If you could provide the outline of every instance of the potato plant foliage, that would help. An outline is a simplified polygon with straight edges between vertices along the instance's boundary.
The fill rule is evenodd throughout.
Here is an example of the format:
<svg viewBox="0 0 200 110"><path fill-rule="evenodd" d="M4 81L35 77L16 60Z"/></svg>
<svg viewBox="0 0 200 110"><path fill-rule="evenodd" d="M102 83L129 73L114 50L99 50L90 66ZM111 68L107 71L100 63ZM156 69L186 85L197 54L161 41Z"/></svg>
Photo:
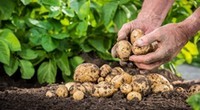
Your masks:
<svg viewBox="0 0 200 110"><path fill-rule="evenodd" d="M83 62L83 59L78 55L82 52L89 52L93 51L99 55L102 58L106 60L116 60L110 56L110 50L115 41L117 34L116 34L123 24L132 20L135 19L141 7L142 1L140 0L1 0L0 7L0 61L2 64L6 73L11 76L19 70L23 79L28 79L32 78L34 74L37 74L38 81L41 83L54 83L58 69L62 72L63 79L66 81L72 80L73 70L79 64ZM174 22L179 22L191 14L195 7L199 6L200 0L177 0L166 18L165 23ZM184 48L186 48L178 58L179 63L183 63L185 61L190 62L193 55L199 54L195 43L197 43L199 37L195 37L194 41L192 41ZM193 50L187 49L194 46Z"/></svg>

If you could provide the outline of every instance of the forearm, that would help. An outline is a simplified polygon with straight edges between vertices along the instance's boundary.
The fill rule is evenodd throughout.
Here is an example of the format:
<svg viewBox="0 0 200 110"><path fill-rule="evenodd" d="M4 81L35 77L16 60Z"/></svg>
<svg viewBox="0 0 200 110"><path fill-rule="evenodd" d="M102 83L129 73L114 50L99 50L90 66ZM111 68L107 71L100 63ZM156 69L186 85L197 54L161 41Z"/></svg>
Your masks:
<svg viewBox="0 0 200 110"><path fill-rule="evenodd" d="M183 21L179 23L178 22L179 27L186 36L188 40L196 34L200 29L200 7L196 9L193 14Z"/></svg>
<svg viewBox="0 0 200 110"><path fill-rule="evenodd" d="M172 6L172 5L174 2L174 0L144 0L141 11L140 12L138 15L137 19L144 19L149 20L149 22L154 23L152 24L156 26L154 27L157 27L161 25L165 18L169 10Z"/></svg>

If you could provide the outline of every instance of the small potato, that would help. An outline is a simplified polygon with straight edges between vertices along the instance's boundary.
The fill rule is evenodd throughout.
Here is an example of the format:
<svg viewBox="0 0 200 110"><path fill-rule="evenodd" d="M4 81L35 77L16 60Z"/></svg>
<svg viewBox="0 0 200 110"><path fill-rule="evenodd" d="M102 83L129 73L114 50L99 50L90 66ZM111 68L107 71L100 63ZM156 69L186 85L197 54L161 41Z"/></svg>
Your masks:
<svg viewBox="0 0 200 110"><path fill-rule="evenodd" d="M154 88L154 86L163 84L169 86L170 90L173 90L173 87L167 79L163 76L159 74L155 73L150 73L152 74L148 74L147 77L151 82L151 88Z"/></svg>
<svg viewBox="0 0 200 110"><path fill-rule="evenodd" d="M80 82L96 82L99 77L100 71L99 67L97 65L90 63L83 63L76 67L74 74L74 80Z"/></svg>
<svg viewBox="0 0 200 110"><path fill-rule="evenodd" d="M99 84L95 85L94 86L94 90L92 94L92 96L99 97L107 97L113 95L113 93L117 91L117 89L115 89L113 85L111 83L107 82L103 81L105 82L100 82Z"/></svg>
<svg viewBox="0 0 200 110"><path fill-rule="evenodd" d="M64 86L66 85L58 85L60 86L56 89L56 93L58 97L67 97L68 96L68 92L67 87Z"/></svg>
<svg viewBox="0 0 200 110"><path fill-rule="evenodd" d="M111 82L114 86L117 90L124 82L123 77L123 76L124 75L116 75L111 81Z"/></svg>
<svg viewBox="0 0 200 110"><path fill-rule="evenodd" d="M129 84L125 83L121 85L120 88L121 92L125 94L127 94L131 92L132 90L132 86Z"/></svg>
<svg viewBox="0 0 200 110"><path fill-rule="evenodd" d="M103 81L106 80L102 77L99 77L97 81L98 83Z"/></svg>
<svg viewBox="0 0 200 110"><path fill-rule="evenodd" d="M100 69L100 76L104 78L112 71L112 68L109 66L111 65L105 64L101 66Z"/></svg>
<svg viewBox="0 0 200 110"><path fill-rule="evenodd" d="M110 74L106 76L105 79L106 82L111 82L111 81L115 76L111 74Z"/></svg>
<svg viewBox="0 0 200 110"><path fill-rule="evenodd" d="M85 87L87 93L88 92L90 95L94 89L94 84L90 82L85 82L81 85Z"/></svg>
<svg viewBox="0 0 200 110"><path fill-rule="evenodd" d="M170 89L168 85L163 84L160 84L156 85L153 89L152 87L152 92L155 93L163 92L170 91Z"/></svg>
<svg viewBox="0 0 200 110"><path fill-rule="evenodd" d="M142 99L142 95L138 92L133 91L129 93L128 92L127 99L130 101L135 99L141 101Z"/></svg>
<svg viewBox="0 0 200 110"><path fill-rule="evenodd" d="M136 29L132 31L130 38L131 43L132 43L133 45L136 40L144 35L143 31L139 29Z"/></svg>
<svg viewBox="0 0 200 110"><path fill-rule="evenodd" d="M132 78L132 82L130 83L132 87L133 91L135 91L141 93L143 95L145 95L149 93L150 91L150 81L143 75L134 75Z"/></svg>
<svg viewBox="0 0 200 110"><path fill-rule="evenodd" d="M183 93L187 91L185 89L181 87L178 87L174 89L178 92L179 92Z"/></svg>
<svg viewBox="0 0 200 110"><path fill-rule="evenodd" d="M115 76L116 75L120 75L124 73L124 70L120 67L114 67L111 72L111 74Z"/></svg>
<svg viewBox="0 0 200 110"><path fill-rule="evenodd" d="M200 93L200 84L196 84L192 86L191 86L188 91L189 93L189 95L191 95L195 94Z"/></svg>
<svg viewBox="0 0 200 110"><path fill-rule="evenodd" d="M84 97L84 93L83 92L78 90L79 91L76 91L73 95L73 99L76 100L82 100Z"/></svg>
<svg viewBox="0 0 200 110"><path fill-rule="evenodd" d="M72 85L69 90L70 95L71 94L74 94L77 90L81 91L85 93L86 92L86 88L81 84L79 83L75 83L77 84Z"/></svg>
<svg viewBox="0 0 200 110"><path fill-rule="evenodd" d="M46 93L46 97L54 97L55 95L56 94L52 91L48 90Z"/></svg>
<svg viewBox="0 0 200 110"><path fill-rule="evenodd" d="M132 75L131 75L128 73L124 72L123 75L124 82L130 84L132 81Z"/></svg>
<svg viewBox="0 0 200 110"><path fill-rule="evenodd" d="M129 57L132 53L131 48L132 47L130 43L128 42L130 41L124 40L120 40L122 41L118 41L115 46L116 50L116 56L122 60L123 61L128 61Z"/></svg>
<svg viewBox="0 0 200 110"><path fill-rule="evenodd" d="M76 84L76 82L69 82L64 85L67 87L68 91L72 85Z"/></svg>

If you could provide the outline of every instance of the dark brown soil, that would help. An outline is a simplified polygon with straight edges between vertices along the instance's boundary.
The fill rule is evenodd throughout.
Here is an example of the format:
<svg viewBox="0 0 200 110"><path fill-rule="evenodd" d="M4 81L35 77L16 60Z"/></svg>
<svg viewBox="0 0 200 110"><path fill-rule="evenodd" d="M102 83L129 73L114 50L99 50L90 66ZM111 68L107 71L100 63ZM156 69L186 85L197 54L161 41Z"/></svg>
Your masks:
<svg viewBox="0 0 200 110"><path fill-rule="evenodd" d="M41 85L37 83L36 79L26 80L20 80L13 77L9 77L2 71L2 67L0 67L0 110L191 110L191 107L185 102L188 96L187 92L181 93L182 92L173 91L148 95L143 97L142 101L132 100L134 101L128 101L124 95L120 92L115 93L113 96L106 98L98 98L87 95L84 99L80 101L76 101L72 99L72 97L65 98L61 98L56 96L50 98L45 96L46 91L51 90L55 90L60 83L53 84L49 85ZM182 80L182 79L172 74L168 71L164 70L159 70L159 72L168 78L172 82L178 80ZM141 70L133 69L125 69L132 74L138 74ZM184 86L186 90L190 85L187 85L188 87ZM104 62L100 62L103 64Z"/></svg>

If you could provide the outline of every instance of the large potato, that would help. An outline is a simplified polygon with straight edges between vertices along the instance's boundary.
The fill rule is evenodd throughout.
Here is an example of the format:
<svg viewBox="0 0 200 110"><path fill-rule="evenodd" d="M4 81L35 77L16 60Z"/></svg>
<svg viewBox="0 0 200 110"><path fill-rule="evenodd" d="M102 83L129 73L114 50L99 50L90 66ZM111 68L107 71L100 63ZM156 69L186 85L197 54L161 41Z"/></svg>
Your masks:
<svg viewBox="0 0 200 110"><path fill-rule="evenodd" d="M100 70L98 66L94 64L90 63L83 63L76 67L74 74L74 80L80 82L96 82L99 77Z"/></svg>
<svg viewBox="0 0 200 110"><path fill-rule="evenodd" d="M191 86L188 91L189 91L189 95L191 95L195 94L200 93L200 84L196 84L192 86Z"/></svg>

